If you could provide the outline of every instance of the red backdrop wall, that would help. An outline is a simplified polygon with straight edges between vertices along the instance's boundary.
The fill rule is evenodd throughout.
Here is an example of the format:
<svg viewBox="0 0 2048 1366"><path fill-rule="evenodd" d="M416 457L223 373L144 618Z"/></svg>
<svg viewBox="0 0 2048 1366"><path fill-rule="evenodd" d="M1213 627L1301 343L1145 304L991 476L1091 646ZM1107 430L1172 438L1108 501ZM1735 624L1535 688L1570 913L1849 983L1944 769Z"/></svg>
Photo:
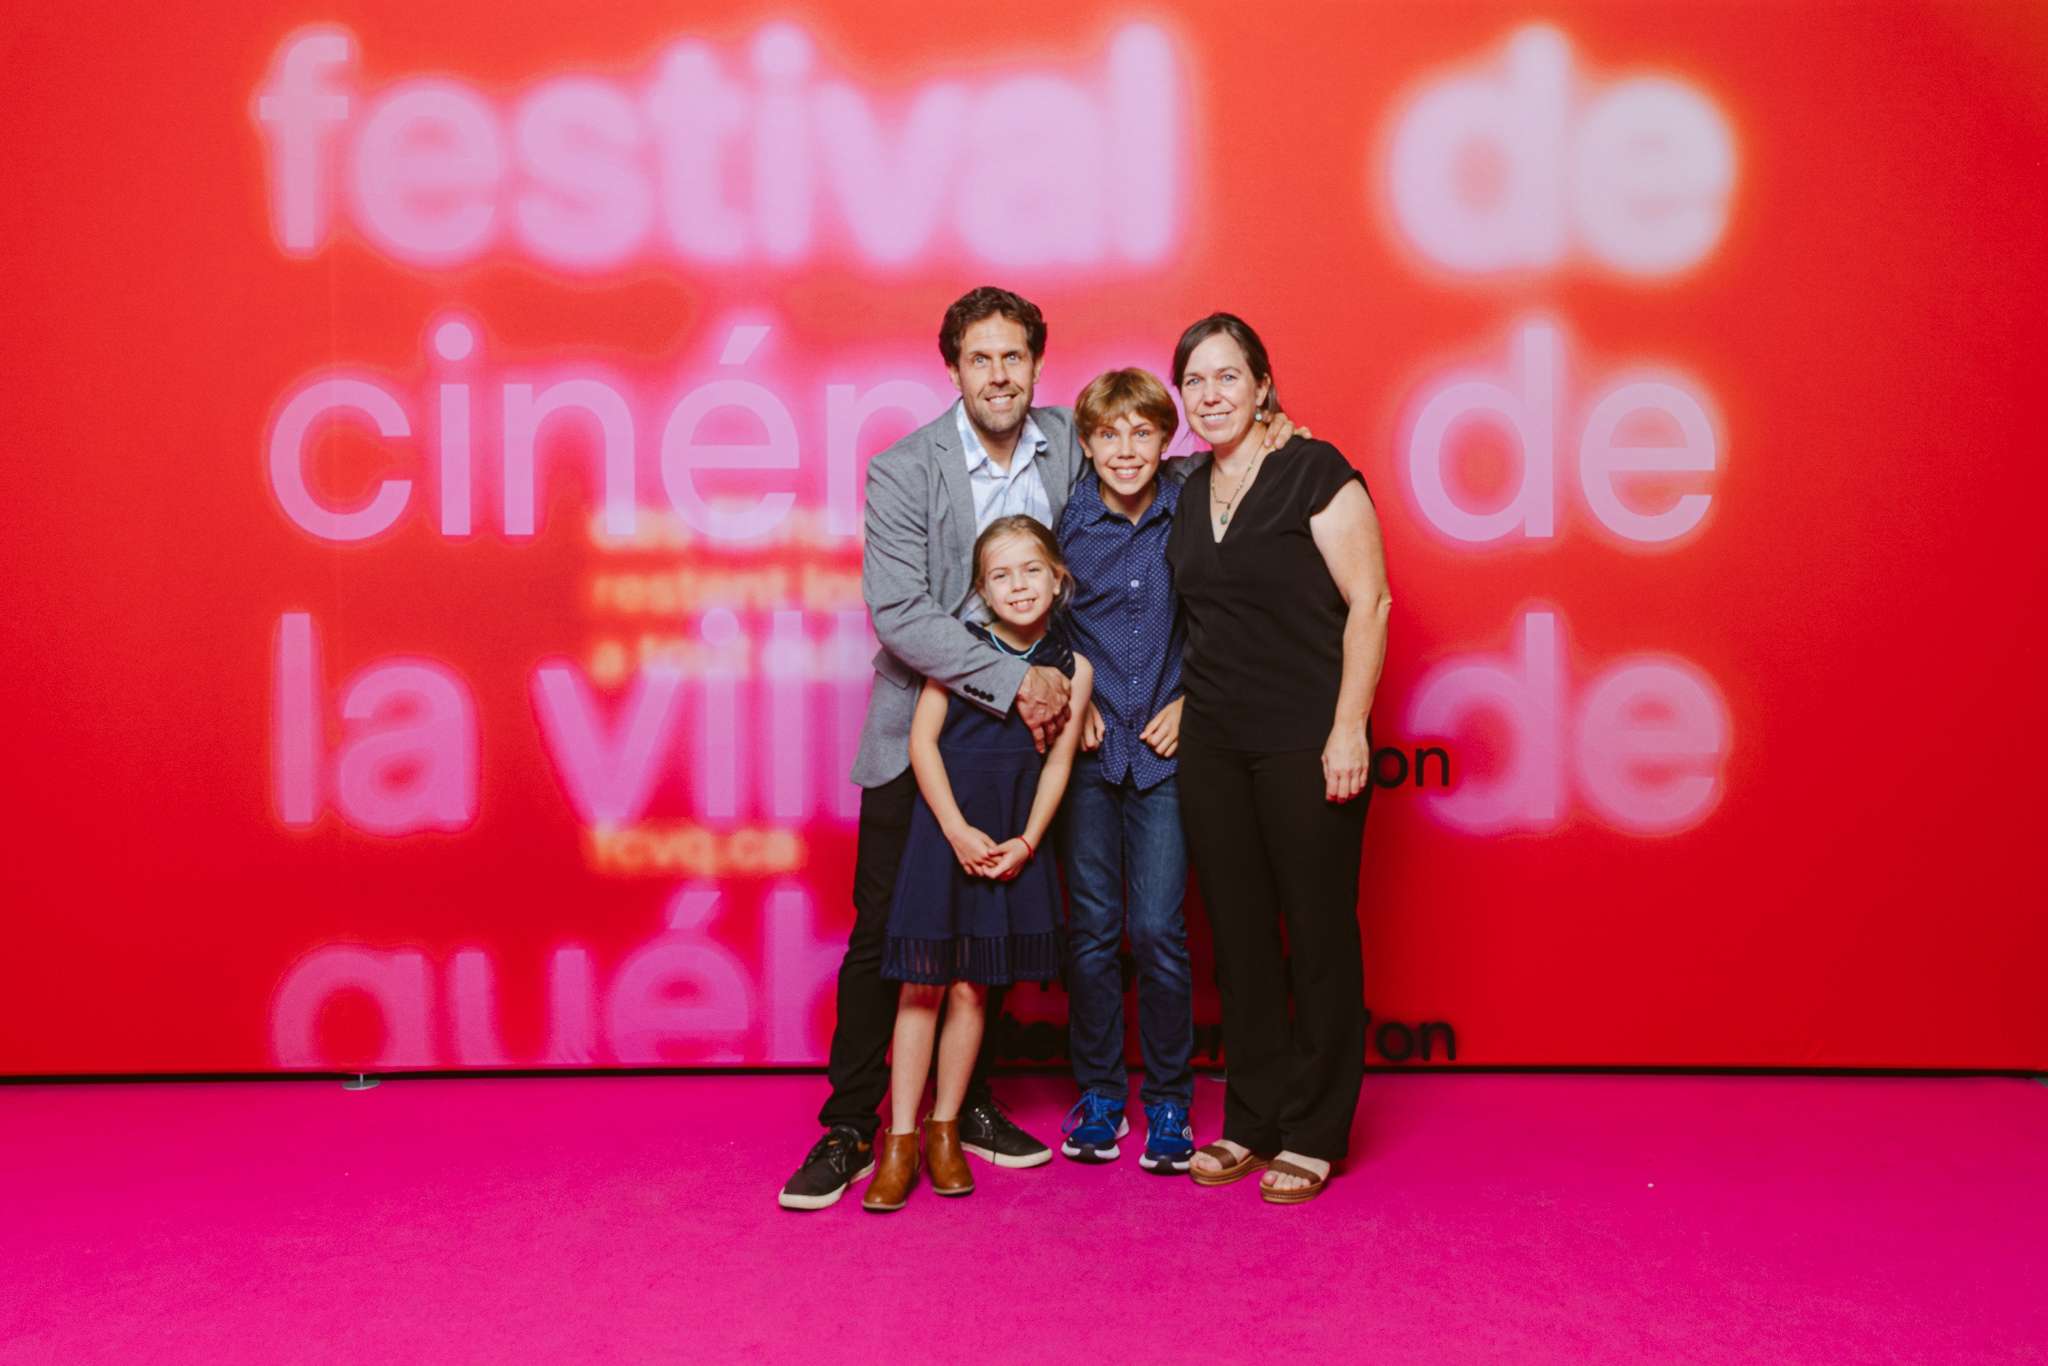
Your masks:
<svg viewBox="0 0 2048 1366"><path fill-rule="evenodd" d="M1052 321L1041 401L1064 402L1100 367L1165 363L1181 325L1226 306L1265 332L1289 409L1364 469L1382 516L1396 604L1361 906L1377 1058L1494 1063L2048 1067L2036 829L2048 760L2039 363L2045 344L2043 27L2036 7L1621 5L1031 7L1021 31L970 8L493 4L61 8L10 19L0 263L8 306L0 697L9 773L0 1070L16 1073L819 1061L848 906L855 792L845 781L872 648L857 590L859 471L868 456L951 398L932 339L946 301L988 279L1031 294ZM1056 1050L1057 994L1014 994L1013 1055Z"/></svg>

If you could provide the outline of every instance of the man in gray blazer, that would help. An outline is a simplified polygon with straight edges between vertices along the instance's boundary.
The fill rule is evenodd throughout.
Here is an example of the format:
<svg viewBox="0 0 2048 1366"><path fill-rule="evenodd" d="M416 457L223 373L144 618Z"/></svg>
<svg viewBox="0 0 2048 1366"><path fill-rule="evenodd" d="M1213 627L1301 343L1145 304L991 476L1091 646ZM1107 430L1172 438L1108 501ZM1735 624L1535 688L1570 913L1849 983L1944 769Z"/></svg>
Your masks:
<svg viewBox="0 0 2048 1366"><path fill-rule="evenodd" d="M899 988L880 976L886 921L917 793L908 758L909 729L923 678L935 678L956 695L999 716L1014 707L1044 748L1068 722L1068 679L1055 668L1027 665L978 638L965 624L986 618L973 586L972 546L981 529L1000 516L1023 513L1055 525L1083 461L1068 409L1030 407L1045 349L1046 327L1037 307L1010 291L984 287L969 292L947 309L938 342L961 402L873 458L867 470L862 588L881 646L853 778L862 788L854 882L856 920L837 980L837 1015L828 1068L833 1091L819 1115L827 1130L777 1197L784 1208L823 1209L871 1169ZM997 1030L988 1028L959 1123L963 1149L997 1165L1026 1168L1050 1161L1050 1149L1014 1124L989 1094L987 1070ZM1000 989L990 989L987 1010L991 1023L1000 1018Z"/></svg>

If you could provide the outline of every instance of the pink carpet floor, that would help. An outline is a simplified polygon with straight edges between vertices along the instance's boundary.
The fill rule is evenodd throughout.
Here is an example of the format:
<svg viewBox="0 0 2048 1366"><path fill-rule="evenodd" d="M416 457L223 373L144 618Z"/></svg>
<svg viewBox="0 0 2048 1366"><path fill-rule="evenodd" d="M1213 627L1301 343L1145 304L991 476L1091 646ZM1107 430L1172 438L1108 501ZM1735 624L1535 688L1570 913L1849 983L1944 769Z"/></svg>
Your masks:
<svg viewBox="0 0 2048 1366"><path fill-rule="evenodd" d="M1951 1362L2048 1360L2048 1086L2017 1080L1431 1075L1370 1077L1350 1165L1314 1205L1265 1207L1249 1182L1212 1191L1142 1173L1134 1163L978 1172L977 1193L949 1202L921 1190L899 1215L868 1215L852 1197L819 1214L782 1212L772 1195L812 1139L817 1076L394 1080L361 1094L324 1082L0 1086L0 1362L793 1361ZM1068 1090L1055 1078L1004 1080L1020 1121L1054 1136ZM1197 1132L1215 1133L1222 1088L1202 1081Z"/></svg>

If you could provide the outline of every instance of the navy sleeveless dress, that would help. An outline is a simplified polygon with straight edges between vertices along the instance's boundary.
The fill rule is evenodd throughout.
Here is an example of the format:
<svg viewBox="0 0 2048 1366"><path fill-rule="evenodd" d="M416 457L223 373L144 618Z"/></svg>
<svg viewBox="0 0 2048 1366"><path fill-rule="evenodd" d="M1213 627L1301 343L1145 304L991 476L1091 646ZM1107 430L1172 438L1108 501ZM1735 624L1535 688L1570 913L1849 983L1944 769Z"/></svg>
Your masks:
<svg viewBox="0 0 2048 1366"><path fill-rule="evenodd" d="M891 980L935 985L960 980L995 985L1024 981L1050 981L1058 975L1059 890L1050 856L1032 858L1007 883L966 874L922 793L916 801L887 925L882 977ZM999 844L1025 831L1043 764L1028 727L1012 710L1000 718L952 696L938 744L953 794L967 822ZM1058 621L1022 658L1074 674L1074 655ZM977 624L968 628L1010 654L1017 653Z"/></svg>

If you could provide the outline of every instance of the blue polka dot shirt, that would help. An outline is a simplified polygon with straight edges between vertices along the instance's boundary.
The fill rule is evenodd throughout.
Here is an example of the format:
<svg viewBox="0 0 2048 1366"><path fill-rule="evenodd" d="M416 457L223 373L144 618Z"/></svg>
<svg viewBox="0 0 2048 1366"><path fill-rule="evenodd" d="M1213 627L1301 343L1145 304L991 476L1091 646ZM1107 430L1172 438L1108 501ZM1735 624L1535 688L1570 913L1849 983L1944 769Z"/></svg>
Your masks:
<svg viewBox="0 0 2048 1366"><path fill-rule="evenodd" d="M1094 666L1093 699L1106 728L1099 755L1104 780L1118 784L1130 777L1140 789L1148 789L1174 773L1177 761L1161 757L1138 737L1153 716L1182 693L1181 674L1185 631L1166 558L1166 545L1182 482L1162 469L1153 503L1135 524L1104 505L1095 471L1085 469L1063 511L1058 533L1061 550L1076 584L1067 607L1072 646Z"/></svg>

